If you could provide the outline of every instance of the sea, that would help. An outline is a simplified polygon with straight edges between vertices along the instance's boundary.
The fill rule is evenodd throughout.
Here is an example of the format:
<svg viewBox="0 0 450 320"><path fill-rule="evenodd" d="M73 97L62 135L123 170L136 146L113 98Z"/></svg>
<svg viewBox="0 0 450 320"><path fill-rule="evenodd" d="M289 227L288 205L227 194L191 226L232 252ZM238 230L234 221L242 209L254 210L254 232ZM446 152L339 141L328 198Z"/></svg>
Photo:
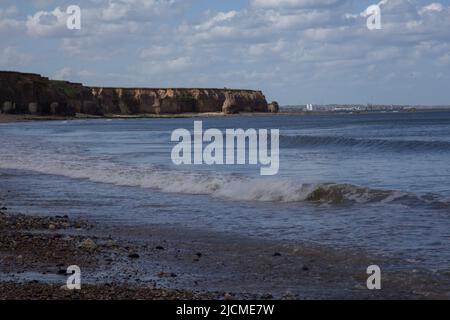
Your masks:
<svg viewBox="0 0 450 320"><path fill-rule="evenodd" d="M0 124L0 204L12 212L34 215L66 215L85 218L112 225L159 225L263 239L310 244L399 260L403 268L445 271L450 267L450 112L402 113L240 116L220 117L128 119L94 119L63 121L43 121ZM171 159L171 152L176 143L171 141L172 131L181 128L193 131L195 121L202 121L204 129L280 129L280 169L276 176L261 176L259 165L174 165Z"/></svg>

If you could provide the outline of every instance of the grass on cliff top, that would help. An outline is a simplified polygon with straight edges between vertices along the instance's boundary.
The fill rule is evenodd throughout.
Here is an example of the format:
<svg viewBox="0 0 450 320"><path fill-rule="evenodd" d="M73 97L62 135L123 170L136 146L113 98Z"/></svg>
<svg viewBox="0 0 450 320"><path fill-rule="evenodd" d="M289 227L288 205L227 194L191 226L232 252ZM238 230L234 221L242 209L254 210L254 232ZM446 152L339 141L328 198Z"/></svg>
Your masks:
<svg viewBox="0 0 450 320"><path fill-rule="evenodd" d="M67 82L58 80L50 80L50 82L51 86L55 87L63 91L67 97L68 96L70 98L75 98L77 93L77 90L69 84Z"/></svg>

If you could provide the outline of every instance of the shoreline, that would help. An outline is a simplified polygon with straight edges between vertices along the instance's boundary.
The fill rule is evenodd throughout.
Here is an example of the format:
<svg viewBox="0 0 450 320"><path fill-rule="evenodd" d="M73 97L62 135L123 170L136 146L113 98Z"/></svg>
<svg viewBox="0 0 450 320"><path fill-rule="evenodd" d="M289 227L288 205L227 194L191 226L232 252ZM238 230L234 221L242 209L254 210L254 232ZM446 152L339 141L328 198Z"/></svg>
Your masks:
<svg viewBox="0 0 450 320"><path fill-rule="evenodd" d="M162 114L158 115L154 114L121 115L114 115L96 116L84 114L79 114L74 117L56 116L42 116L22 114L0 114L0 123L28 122L31 121L63 121L84 120L107 119L161 119L193 118L207 117L214 118L227 117L246 116L264 116L277 115L274 113L250 113L228 114L220 112L216 113L210 112L212 113L191 113L169 114Z"/></svg>
<svg viewBox="0 0 450 320"><path fill-rule="evenodd" d="M88 221L71 219L67 216L47 217L36 217L9 213L4 207L0 214L0 299L147 299L201 299L205 300L248 299L266 300L275 299L450 299L447 287L448 277L442 281L443 276L417 270L398 270L394 268L383 273L383 291L370 291L365 287L367 266L373 264L373 257L315 246L241 237L230 235L158 225L141 226L137 227L99 224ZM67 279L64 269L73 264L79 265L82 271L82 291L69 291L61 288ZM391 262L377 259L383 266Z"/></svg>
<svg viewBox="0 0 450 320"><path fill-rule="evenodd" d="M316 112L294 111L281 111L277 113L257 112L243 112L235 114L226 114L222 112L192 113L168 114L147 114L125 115L116 115L112 114L101 116L97 116L85 114L78 114L75 116L58 116L54 115L44 116L25 114L6 114L0 113L0 123L28 122L31 121L65 121L80 120L103 119L165 119L188 118L199 118L203 117L208 118L234 117L269 116L322 116L345 115L354 115L352 116L375 114L401 114L422 113L445 112L450 112L450 109L423 109L413 112L409 112L405 111L401 112L356 112L352 113L332 112Z"/></svg>

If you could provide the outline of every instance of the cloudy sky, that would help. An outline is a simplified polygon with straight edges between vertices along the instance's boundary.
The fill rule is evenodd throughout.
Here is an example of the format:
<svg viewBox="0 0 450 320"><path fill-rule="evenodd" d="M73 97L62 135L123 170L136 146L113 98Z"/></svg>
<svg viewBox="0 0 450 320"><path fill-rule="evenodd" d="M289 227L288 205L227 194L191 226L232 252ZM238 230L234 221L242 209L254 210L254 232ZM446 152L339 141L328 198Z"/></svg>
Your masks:
<svg viewBox="0 0 450 320"><path fill-rule="evenodd" d="M0 0L0 69L39 73L53 78L82 82L88 85L158 87L226 87L262 89L269 100L278 100L281 104L331 103L450 104L450 0L384 0L379 2L382 18L382 30L368 30L364 13L367 7L380 1L352 0L95 0L36 0L32 1ZM70 5L78 5L81 9L81 30L68 30L66 8Z"/></svg>

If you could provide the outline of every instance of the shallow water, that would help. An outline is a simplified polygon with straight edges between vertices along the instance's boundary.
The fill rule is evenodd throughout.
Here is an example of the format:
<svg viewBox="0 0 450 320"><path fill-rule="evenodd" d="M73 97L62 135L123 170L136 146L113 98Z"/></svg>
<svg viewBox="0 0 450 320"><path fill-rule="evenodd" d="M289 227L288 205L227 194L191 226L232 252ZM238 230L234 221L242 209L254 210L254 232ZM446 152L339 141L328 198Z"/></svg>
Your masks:
<svg viewBox="0 0 450 320"><path fill-rule="evenodd" d="M418 268L449 269L450 257L450 112L434 113L309 116L285 116L202 118L204 128L272 128L281 129L280 173L274 177L261 177L258 166L174 166L170 160L172 130L179 128L193 129L193 119L84 120L80 121L16 123L0 125L0 203L15 211L33 214L65 214L89 217L113 223L134 224L172 224L201 229L223 231L266 238L307 241L352 250L361 250L405 260L405 267Z"/></svg>

